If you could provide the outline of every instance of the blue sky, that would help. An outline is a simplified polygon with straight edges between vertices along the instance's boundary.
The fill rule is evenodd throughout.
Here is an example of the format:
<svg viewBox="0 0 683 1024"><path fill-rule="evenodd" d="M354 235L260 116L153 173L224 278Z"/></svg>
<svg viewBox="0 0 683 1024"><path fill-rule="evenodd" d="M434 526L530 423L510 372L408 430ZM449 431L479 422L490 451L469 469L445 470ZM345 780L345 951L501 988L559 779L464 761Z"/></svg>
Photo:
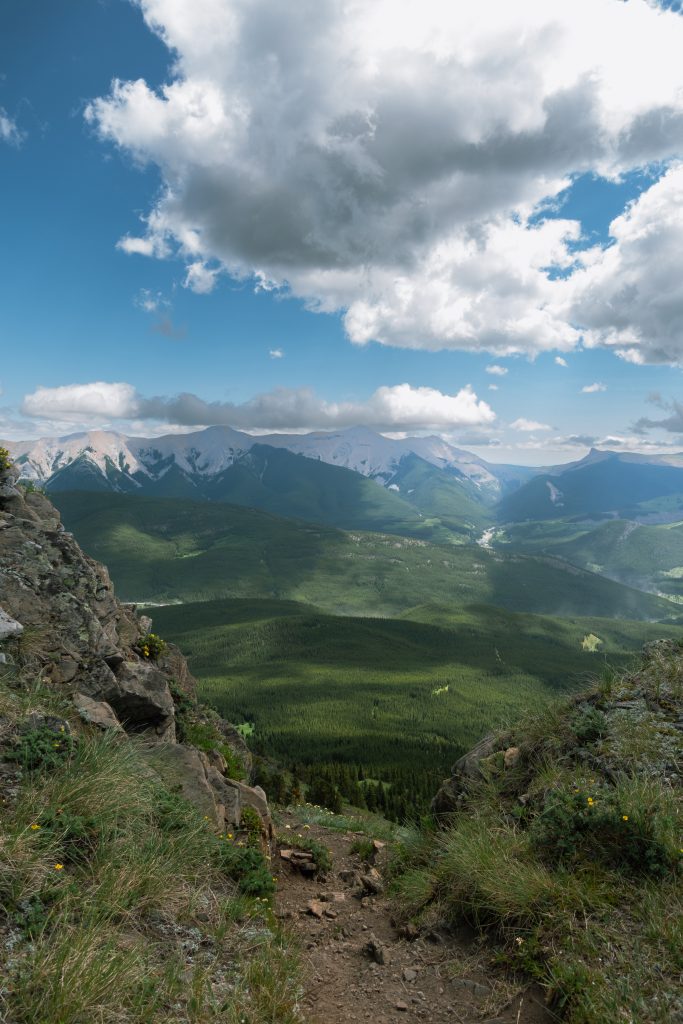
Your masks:
<svg viewBox="0 0 683 1024"><path fill-rule="evenodd" d="M666 287L651 268L681 260L673 227L683 112L676 109L683 80L667 50L657 49L663 70L649 97L631 98L616 51L644 32L643 53L683 19L674 11L657 15L644 0L598 0L597 37L604 30L604 80L619 99L585 98L585 71L603 56L577 50L585 4L555 18L567 71L560 82L527 32L539 22L541 7L529 0L525 51L505 53L514 82L516 58L536 67L537 77L509 111L489 110L486 62L434 87L434 74L449 74L426 42L415 52L411 93L395 72L414 32L371 55L379 70L372 79L335 80L368 37L367 25L335 25L335 4L302 5L299 15L273 17L273 3L198 0L187 23L177 24L170 0L73 0L67 4L5 0L0 17L0 199L3 233L0 436L13 438L106 425L148 434L193 426L172 396L192 392L228 422L235 406L248 429L342 427L351 407L381 430L437 431L495 461L558 462L581 455L589 438L629 446L683 447L674 419L656 408L677 399L683 306L679 289L661 309L652 299ZM438 139L465 119L465 91L489 132L474 142L470 125L445 157ZM129 384L129 406L83 400L83 385ZM503 44L454 21L453 40L471 30L474 52ZM615 242L608 226L635 199L638 211ZM612 137L601 151L584 129L586 112ZM580 237L551 237L551 221L580 224ZM651 126L663 110L672 120L663 142ZM555 107L566 139L553 159ZM632 425L642 419L673 421L637 434ZM223 40L219 30L238 11L236 34ZM617 21L624 7L638 8L638 23ZM373 130L347 129L360 110ZM112 88L113 80L146 83L139 91ZM364 5L382 23L382 2ZM276 88L262 70L278 64ZM408 160L413 139L422 160ZM181 90L159 93L173 81Z"/></svg>

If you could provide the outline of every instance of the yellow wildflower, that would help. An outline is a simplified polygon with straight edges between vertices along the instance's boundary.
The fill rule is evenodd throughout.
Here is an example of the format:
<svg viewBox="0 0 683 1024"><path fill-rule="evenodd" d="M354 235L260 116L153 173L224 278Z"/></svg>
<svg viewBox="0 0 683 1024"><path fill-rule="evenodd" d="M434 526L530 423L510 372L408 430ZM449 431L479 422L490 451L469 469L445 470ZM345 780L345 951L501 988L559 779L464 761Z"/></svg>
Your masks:
<svg viewBox="0 0 683 1024"><path fill-rule="evenodd" d="M622 815L622 820L624 821L628 821L629 819L628 815Z"/></svg>
<svg viewBox="0 0 683 1024"><path fill-rule="evenodd" d="M63 870L64 866L63 864L59 863L58 863L54 865L54 870L59 871Z"/></svg>
<svg viewBox="0 0 683 1024"><path fill-rule="evenodd" d="M42 827L38 824L34 823L29 827L34 831L39 829Z"/></svg>

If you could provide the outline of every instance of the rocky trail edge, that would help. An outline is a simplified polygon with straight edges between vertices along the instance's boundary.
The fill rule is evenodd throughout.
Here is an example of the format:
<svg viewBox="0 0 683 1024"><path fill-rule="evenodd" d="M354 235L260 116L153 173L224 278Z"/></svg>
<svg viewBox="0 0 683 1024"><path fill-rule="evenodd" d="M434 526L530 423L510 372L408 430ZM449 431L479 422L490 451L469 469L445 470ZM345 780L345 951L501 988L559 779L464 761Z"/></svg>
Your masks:
<svg viewBox="0 0 683 1024"><path fill-rule="evenodd" d="M492 973L484 964L481 948L471 934L449 935L436 931L421 932L413 925L398 926L378 872L351 850L355 840L366 837L350 832L341 832L317 824L303 825L294 810L285 812L278 832L280 845L272 861L277 879L276 916L298 939L304 963L303 1017L308 1024L346 1024L350 1022L454 1024L551 1024L558 1019L545 1007L541 990L512 982L502 973ZM288 858L287 834L315 839L330 850L333 867L324 879L304 875ZM376 862L381 869L383 851L379 849Z"/></svg>

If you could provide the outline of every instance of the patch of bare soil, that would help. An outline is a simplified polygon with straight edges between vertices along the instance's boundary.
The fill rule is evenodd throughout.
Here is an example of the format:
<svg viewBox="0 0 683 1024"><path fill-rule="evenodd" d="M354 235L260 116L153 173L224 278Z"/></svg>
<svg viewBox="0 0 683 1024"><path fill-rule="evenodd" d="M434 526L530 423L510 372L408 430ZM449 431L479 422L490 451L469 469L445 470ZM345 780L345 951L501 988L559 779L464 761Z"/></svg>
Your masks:
<svg viewBox="0 0 683 1024"><path fill-rule="evenodd" d="M439 1024L548 1024L557 1020L544 1006L541 992L533 988L522 990L483 968L479 950L472 940L439 933L418 934L416 929L399 929L394 925L390 904L383 892L369 892L372 887L382 890L378 877L349 849L357 836L312 825L304 832L293 811L284 818L294 834L301 832L326 845L331 850L334 865L325 882L306 876L278 853L272 860L278 880L276 915L297 934L303 950L306 974L303 1010L307 1024L344 1024L371 1021L375 1024L407 1024L418 1021Z"/></svg>

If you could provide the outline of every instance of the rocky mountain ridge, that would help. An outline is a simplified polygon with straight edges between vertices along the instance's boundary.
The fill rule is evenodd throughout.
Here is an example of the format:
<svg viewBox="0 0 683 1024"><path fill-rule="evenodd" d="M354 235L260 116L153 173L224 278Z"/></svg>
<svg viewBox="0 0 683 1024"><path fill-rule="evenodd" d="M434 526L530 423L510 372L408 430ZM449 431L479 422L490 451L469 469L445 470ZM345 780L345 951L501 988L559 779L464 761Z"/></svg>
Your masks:
<svg viewBox="0 0 683 1024"><path fill-rule="evenodd" d="M402 461L410 455L417 456L437 469L452 473L479 492L484 500L495 501L510 482L527 480L534 473L523 468L494 465L435 436L423 437L389 438L363 427L331 432L316 432L305 434L270 434L255 436L223 426L215 426L183 434L171 434L154 438L130 437L110 431L94 431L28 441L5 442L24 479L51 488L65 489L77 485L70 481L76 473L83 480L89 473L104 488L137 492L171 473L180 474L187 485L215 478L241 460L256 445L285 450L304 457L354 471L389 488Z"/></svg>

